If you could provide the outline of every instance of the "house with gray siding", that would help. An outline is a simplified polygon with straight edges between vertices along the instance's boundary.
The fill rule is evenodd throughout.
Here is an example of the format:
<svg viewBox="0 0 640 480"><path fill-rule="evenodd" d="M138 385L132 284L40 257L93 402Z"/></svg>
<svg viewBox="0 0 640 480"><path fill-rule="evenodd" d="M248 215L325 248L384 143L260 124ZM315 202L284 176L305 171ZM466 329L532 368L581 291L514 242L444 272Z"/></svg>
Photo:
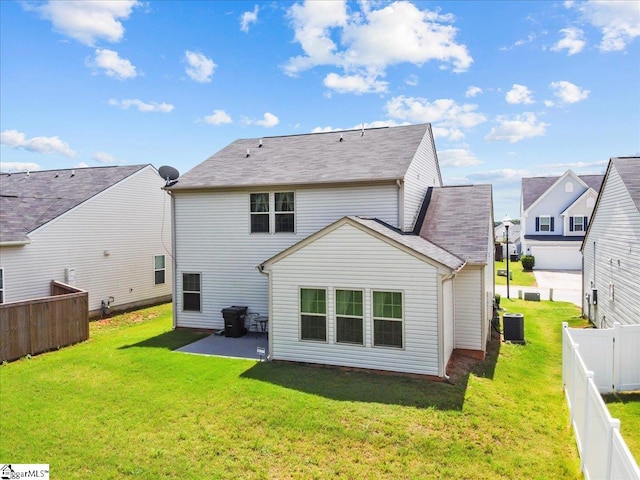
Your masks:
<svg viewBox="0 0 640 480"><path fill-rule="evenodd" d="M476 216L483 219L481 233L455 234L460 245L438 245L429 235L439 236L434 217L454 205L455 187L443 188L431 127L427 124L398 127L236 140L180 178L177 184L167 188L172 197L175 271L174 288L174 326L215 330L223 328L222 308L238 305L269 319L270 359L274 359L406 372L446 377L446 364L454 348L485 354L493 295L493 224L490 186L459 187L458 205L477 198L484 209ZM455 249L466 255L465 247L479 239L484 255L461 257ZM455 310L456 287L463 292L460 310ZM455 337L456 324L461 332L468 331Z"/></svg>
<svg viewBox="0 0 640 480"><path fill-rule="evenodd" d="M545 270L580 270L582 261L580 247L590 220L603 177L602 175L578 175L569 169L561 176L523 178L521 194L521 254L535 256L535 269Z"/></svg>
<svg viewBox="0 0 640 480"><path fill-rule="evenodd" d="M123 166L68 169L0 174L0 302L22 301L50 295L50 281L56 280L88 291L89 309L92 315L101 315L103 302L115 310L171 301L173 275L170 254L172 248L170 200L162 188L165 183L152 165Z"/></svg>
<svg viewBox="0 0 640 480"><path fill-rule="evenodd" d="M597 328L611 328L615 322L625 325L640 324L640 157L622 157L610 159L589 227L588 227L581 249L583 256L583 313Z"/></svg>

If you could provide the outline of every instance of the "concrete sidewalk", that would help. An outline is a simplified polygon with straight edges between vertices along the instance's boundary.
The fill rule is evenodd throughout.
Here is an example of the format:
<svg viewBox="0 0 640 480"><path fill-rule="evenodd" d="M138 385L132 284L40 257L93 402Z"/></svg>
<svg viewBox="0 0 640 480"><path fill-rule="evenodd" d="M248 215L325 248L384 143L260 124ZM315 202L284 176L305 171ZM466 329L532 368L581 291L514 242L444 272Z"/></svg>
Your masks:
<svg viewBox="0 0 640 480"><path fill-rule="evenodd" d="M529 287L509 284L510 298L523 298L525 292L531 292L540 293L540 300L550 300L551 294L554 301L564 301L569 302L581 307L582 305L582 274L578 271L534 271L538 287ZM496 292L505 298L507 295L507 287L495 285Z"/></svg>

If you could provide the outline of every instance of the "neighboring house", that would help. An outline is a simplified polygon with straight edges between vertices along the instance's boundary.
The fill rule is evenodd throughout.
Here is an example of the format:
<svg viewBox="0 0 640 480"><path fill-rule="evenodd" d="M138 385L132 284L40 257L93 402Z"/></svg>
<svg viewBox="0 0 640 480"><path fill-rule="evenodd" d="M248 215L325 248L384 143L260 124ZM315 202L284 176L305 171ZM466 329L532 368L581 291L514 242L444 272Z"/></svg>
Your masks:
<svg viewBox="0 0 640 480"><path fill-rule="evenodd" d="M569 169L561 177L535 177L522 179L521 214L521 232L522 254L535 256L535 269L564 270L580 270L582 262L580 247L590 220L603 177L602 175L577 175Z"/></svg>
<svg viewBox="0 0 640 480"><path fill-rule="evenodd" d="M237 140L180 178L177 184L167 189L173 195L175 268L174 327L217 329L223 328L222 309L233 305L247 306L251 312L270 317L270 358L416 373L444 377L446 365L453 347L484 354L493 301L492 208L491 186L443 187L430 124L398 127ZM465 202L481 200L483 211L477 212ZM459 232L460 222L468 217L471 224L463 235ZM342 313L340 322L333 317L336 298ZM483 254L465 256L464 248L478 248ZM444 244L438 244L429 235L442 235ZM436 218L441 218L446 231L438 231ZM287 265L294 265L295 273L287 272ZM478 220L483 222L480 233L476 227Z"/></svg>
<svg viewBox="0 0 640 480"><path fill-rule="evenodd" d="M583 313L598 328L612 327L614 322L622 324L640 324L640 157L627 157L625 158L612 158L609 163L593 214L581 248L583 256Z"/></svg>
<svg viewBox="0 0 640 480"><path fill-rule="evenodd" d="M162 188L165 183L152 165L134 165L0 174L0 301L9 302L26 300L50 295L50 281L57 280L88 291L89 309L92 315L101 313L103 302L116 310L171 300L172 278L170 255L172 246L170 200Z"/></svg>
<svg viewBox="0 0 640 480"><path fill-rule="evenodd" d="M509 254L519 256L521 253L521 241L520 236L521 228L520 224L514 224L509 229ZM503 222L494 228L495 243L502 243L506 244L506 230ZM506 254L506 246L503 244L503 258Z"/></svg>

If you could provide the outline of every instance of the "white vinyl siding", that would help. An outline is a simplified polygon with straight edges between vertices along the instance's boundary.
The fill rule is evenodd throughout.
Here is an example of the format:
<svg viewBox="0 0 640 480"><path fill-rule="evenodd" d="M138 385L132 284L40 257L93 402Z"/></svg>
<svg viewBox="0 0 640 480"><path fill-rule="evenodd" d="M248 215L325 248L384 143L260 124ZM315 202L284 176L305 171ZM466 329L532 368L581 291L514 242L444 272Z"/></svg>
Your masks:
<svg viewBox="0 0 640 480"><path fill-rule="evenodd" d="M272 346L271 354L274 359L434 375L443 375L439 368L438 295L438 272L434 266L405 252L350 225L343 225L271 265L272 305L270 331ZM327 288L327 318L335 318L335 291L349 289L363 291L364 345L352 345L335 342L335 322L328 322L327 343L299 341L298 325L299 319L298 303L299 287ZM403 348L373 347L373 291L402 291L404 340Z"/></svg>
<svg viewBox="0 0 640 480"><path fill-rule="evenodd" d="M583 252L584 256L583 285L585 294L590 294L593 286L598 290L598 306L589 305L585 300L582 311L586 315L591 314L591 319L597 327L612 328L614 321L624 325L640 323L640 288L638 288L640 275L640 215L613 164L601 190L601 196L585 241ZM613 284L614 300L609 299L609 291Z"/></svg>
<svg viewBox="0 0 640 480"><path fill-rule="evenodd" d="M428 187L441 186L440 174L435 151L431 129L429 128L422 141L409 167L405 176L403 190L403 204L402 209L404 218L403 223L400 227L405 231L411 231L414 227Z"/></svg>
<svg viewBox="0 0 640 480"><path fill-rule="evenodd" d="M263 234L250 234L249 191L242 190L232 191L191 193L174 191L175 213L176 259L177 271L200 271L203 275L202 313L182 312L181 299L176 297L177 326L212 329L223 327L222 309L233 305L247 306L250 312L268 315L268 281L266 276L258 272L256 266L288 247L346 215L374 216L394 226L398 225L398 203L397 186L393 183L378 186L277 189L278 192L295 191L295 233L267 235Z"/></svg>
<svg viewBox="0 0 640 480"><path fill-rule="evenodd" d="M455 300L456 304L455 313L455 340L454 345L457 349L480 350L484 350L484 345L482 337L483 312L484 294L481 289L483 273L481 267L465 266L457 275L455 279Z"/></svg>
<svg viewBox="0 0 640 480"><path fill-rule="evenodd" d="M153 167L148 166L130 176L41 227L29 235L31 243L23 246L0 247L0 263L11 283L6 290L6 302L49 296L51 280L65 282L65 269L74 267L77 287L88 291L89 311L100 311L102 300L113 297L112 308L125 305L136 305L170 299L172 284L171 262L167 263L167 283L156 286L151 271L151 259L156 252L171 251L171 200L163 189L164 182Z"/></svg>

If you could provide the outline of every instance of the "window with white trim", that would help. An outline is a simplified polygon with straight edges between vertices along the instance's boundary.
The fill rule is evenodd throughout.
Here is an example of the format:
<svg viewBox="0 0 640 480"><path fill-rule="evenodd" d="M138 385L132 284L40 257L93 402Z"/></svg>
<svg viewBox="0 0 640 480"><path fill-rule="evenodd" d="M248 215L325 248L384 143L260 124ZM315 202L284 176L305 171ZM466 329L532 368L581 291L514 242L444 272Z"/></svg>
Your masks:
<svg viewBox="0 0 640 480"><path fill-rule="evenodd" d="M250 213L251 233L270 233L269 223L270 225L270 210L269 193L250 193Z"/></svg>
<svg viewBox="0 0 640 480"><path fill-rule="evenodd" d="M197 273L183 272L182 277L183 311L188 311L201 312L201 274Z"/></svg>
<svg viewBox="0 0 640 480"><path fill-rule="evenodd" d="M154 285L160 285L165 284L166 280L166 260L165 255L154 255Z"/></svg>
<svg viewBox="0 0 640 480"><path fill-rule="evenodd" d="M565 192L567 193L571 193L574 191L574 187L573 182L569 182L571 181L565 183Z"/></svg>
<svg viewBox="0 0 640 480"><path fill-rule="evenodd" d="M295 232L295 205L294 192L277 192L274 194L275 200L275 233L284 232Z"/></svg>
<svg viewBox="0 0 640 480"><path fill-rule="evenodd" d="M582 232L586 231L587 225L587 216L571 216L570 219L570 231L575 232Z"/></svg>
<svg viewBox="0 0 640 480"><path fill-rule="evenodd" d="M0 304L4 303L4 297L5 299L4 291L5 293L4 284L4 268L0 268Z"/></svg>
<svg viewBox="0 0 640 480"><path fill-rule="evenodd" d="M536 231L545 232L550 232L554 231L554 217L548 216L542 216L536 217Z"/></svg>
<svg viewBox="0 0 640 480"><path fill-rule="evenodd" d="M373 345L378 346L403 348L403 300L401 292L381 291L373 291L373 322L374 324Z"/></svg>
<svg viewBox="0 0 640 480"><path fill-rule="evenodd" d="M335 296L336 335L336 343L342 343L364 345L364 339L363 294L362 290L343 290L335 289Z"/></svg>
<svg viewBox="0 0 640 480"><path fill-rule="evenodd" d="M327 341L327 337L326 290L317 288L300 288L300 336L301 340Z"/></svg>

